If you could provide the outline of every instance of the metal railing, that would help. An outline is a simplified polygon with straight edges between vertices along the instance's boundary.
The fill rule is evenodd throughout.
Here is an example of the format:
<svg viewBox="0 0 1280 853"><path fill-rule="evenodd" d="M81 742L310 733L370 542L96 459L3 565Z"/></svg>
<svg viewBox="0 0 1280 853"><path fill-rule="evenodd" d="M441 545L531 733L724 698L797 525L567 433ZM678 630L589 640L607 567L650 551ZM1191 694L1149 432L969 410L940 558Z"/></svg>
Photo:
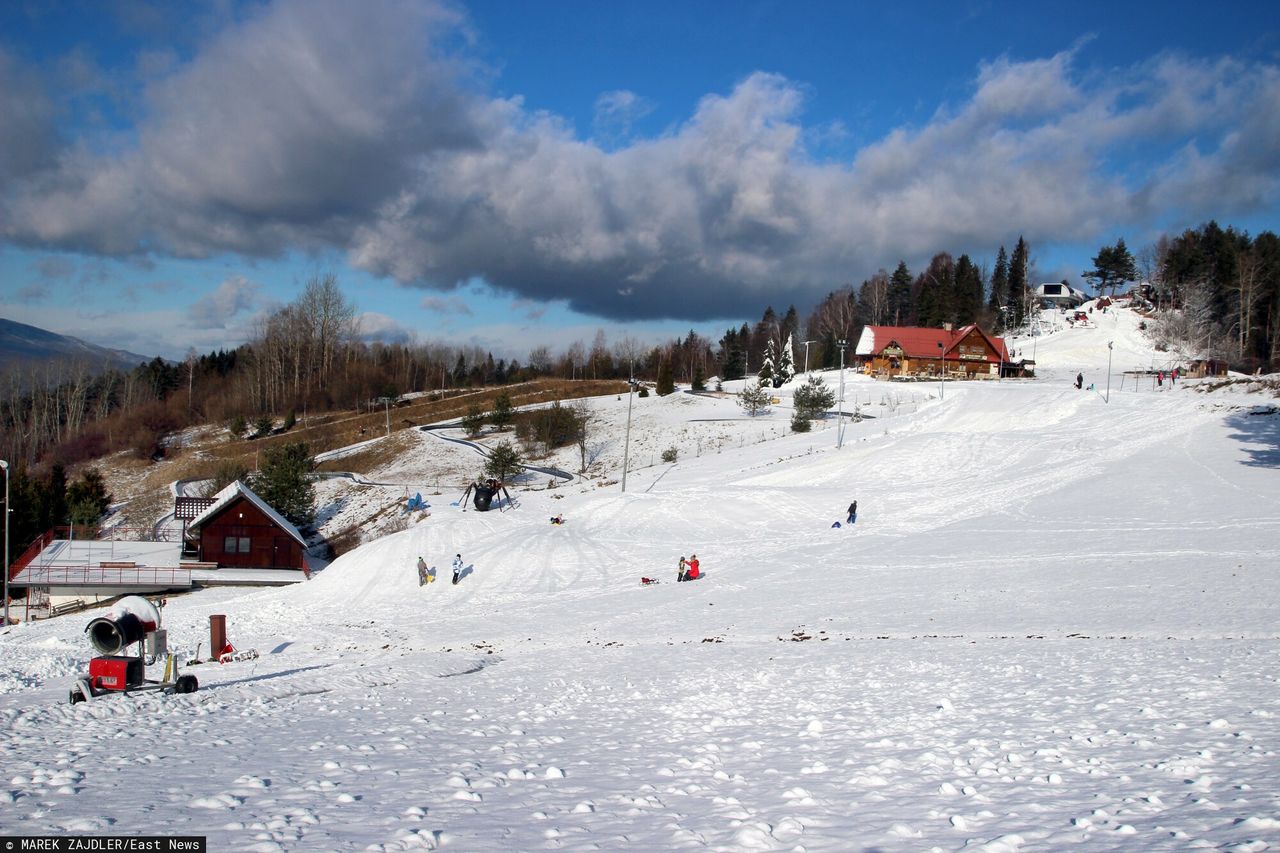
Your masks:
<svg viewBox="0 0 1280 853"><path fill-rule="evenodd" d="M43 587L58 586L109 586L175 588L183 588L192 586L191 569L178 567L156 567L108 568L96 566L61 564L26 566L21 582L25 585Z"/></svg>

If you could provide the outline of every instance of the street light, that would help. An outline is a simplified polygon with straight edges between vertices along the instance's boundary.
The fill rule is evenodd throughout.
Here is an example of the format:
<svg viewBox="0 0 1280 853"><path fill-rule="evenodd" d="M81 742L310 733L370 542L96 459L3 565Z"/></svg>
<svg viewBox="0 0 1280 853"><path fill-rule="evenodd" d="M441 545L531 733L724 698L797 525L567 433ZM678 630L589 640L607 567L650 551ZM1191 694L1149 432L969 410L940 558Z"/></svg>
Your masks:
<svg viewBox="0 0 1280 853"><path fill-rule="evenodd" d="M844 385L845 381L844 370L844 353L847 346L847 340L843 339L838 339L836 345L840 351L840 373L838 417L836 446L838 450L842 445L844 425L843 418Z"/></svg>
<svg viewBox="0 0 1280 853"><path fill-rule="evenodd" d="M1104 398L1104 402L1109 403L1109 386L1111 370L1111 365L1113 346L1113 341L1108 341L1108 362L1107 379L1106 394Z"/></svg>
<svg viewBox="0 0 1280 853"><path fill-rule="evenodd" d="M807 340L802 342L804 343L806 349L805 362L805 373L808 374L809 370L809 345L817 340Z"/></svg>
<svg viewBox="0 0 1280 853"><path fill-rule="evenodd" d="M386 417L386 435L389 436L390 434L389 409L389 405L391 401L390 397L385 396L378 399L383 403L384 401Z"/></svg>
<svg viewBox="0 0 1280 853"><path fill-rule="evenodd" d="M939 350L940 364L940 399L945 399L945 350L943 342L937 344Z"/></svg>
<svg viewBox="0 0 1280 853"><path fill-rule="evenodd" d="M7 627L9 623L9 586L10 564L9 520L10 510L9 469L9 462L0 459L0 466L3 470L5 479L4 526L4 570L3 593L4 597L3 610L3 627Z"/></svg>

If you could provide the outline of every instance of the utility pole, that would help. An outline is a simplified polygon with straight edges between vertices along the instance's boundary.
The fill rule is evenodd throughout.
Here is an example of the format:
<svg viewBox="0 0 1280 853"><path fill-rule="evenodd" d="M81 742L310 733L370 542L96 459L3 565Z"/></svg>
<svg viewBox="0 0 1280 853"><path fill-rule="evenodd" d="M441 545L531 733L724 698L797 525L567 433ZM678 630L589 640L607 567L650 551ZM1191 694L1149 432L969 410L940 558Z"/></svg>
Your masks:
<svg viewBox="0 0 1280 853"><path fill-rule="evenodd" d="M4 597L3 610L3 627L9 627L9 585L10 563L9 517L11 512L10 503L10 480L9 463L5 460L0 460L0 467L4 472L5 481L4 528L4 570L3 593Z"/></svg>
<svg viewBox="0 0 1280 853"><path fill-rule="evenodd" d="M631 422L632 398L634 391L634 356L632 356L630 363L630 371L627 418L624 442L624 459L623 463L624 469L622 474L621 491L625 494L628 464L629 446L629 438Z"/></svg>
<svg viewBox="0 0 1280 853"><path fill-rule="evenodd" d="M940 399L945 399L945 351L944 344L940 342L937 345L939 350L940 360Z"/></svg>
<svg viewBox="0 0 1280 853"><path fill-rule="evenodd" d="M844 388L845 384L844 365L844 353L847 346L847 340L843 339L838 339L836 344L840 351L840 371L839 392L838 415L836 449L842 448L844 427L843 416Z"/></svg>
<svg viewBox="0 0 1280 853"><path fill-rule="evenodd" d="M1104 398L1104 402L1109 403L1109 387L1111 371L1113 341L1108 341L1108 362L1107 379L1106 394Z"/></svg>

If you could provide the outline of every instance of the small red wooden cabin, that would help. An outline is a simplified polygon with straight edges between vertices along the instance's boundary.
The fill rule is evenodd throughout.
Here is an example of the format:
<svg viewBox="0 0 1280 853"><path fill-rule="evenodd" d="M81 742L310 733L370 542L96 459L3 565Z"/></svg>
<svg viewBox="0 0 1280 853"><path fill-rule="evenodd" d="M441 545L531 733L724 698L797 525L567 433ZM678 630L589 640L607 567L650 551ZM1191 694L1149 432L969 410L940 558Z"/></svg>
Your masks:
<svg viewBox="0 0 1280 853"><path fill-rule="evenodd" d="M216 564L221 568L257 568L307 570L304 551L307 544L298 529L272 508L239 480L219 492L214 498L214 503L192 520L188 527L188 537L198 539L199 560Z"/></svg>

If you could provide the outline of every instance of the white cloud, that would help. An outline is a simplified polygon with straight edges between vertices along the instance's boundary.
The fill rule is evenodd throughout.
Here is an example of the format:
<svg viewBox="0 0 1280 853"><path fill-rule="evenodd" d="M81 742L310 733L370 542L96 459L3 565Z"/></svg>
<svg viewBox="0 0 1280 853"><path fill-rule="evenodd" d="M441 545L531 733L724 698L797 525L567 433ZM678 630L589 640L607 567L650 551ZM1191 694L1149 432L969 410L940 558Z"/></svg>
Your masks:
<svg viewBox="0 0 1280 853"><path fill-rule="evenodd" d="M2 79L28 81L0 102L4 112L36 117L9 133L20 153L0 176L0 236L21 244L119 254L275 256L286 250L339 249L359 268L440 292L479 279L518 299L541 304L563 299L572 309L618 319L718 317L745 304L805 302L902 258L917 264L939 249L985 255L1023 235L1032 243L1094 239L1171 218L1192 222L1275 206L1280 199L1280 73L1274 65L1168 56L1085 74L1076 70L1079 47L1027 62L1001 57L977 67L969 94L919 127L901 127L865 146L847 164L813 159L805 145L822 134L803 123L803 87L776 74L752 73L727 93L706 95L688 120L654 138L624 138L616 148L580 138L559 118L479 94L463 60L437 49L467 25L452 5L277 0L203 42L193 58L171 69L156 65L133 147L77 145L42 156L31 141L49 138L47 99L22 71L0 56ZM631 91L602 94L596 118L627 130L649 105ZM226 315L227 304L212 300L192 310L206 324Z"/></svg>
<svg viewBox="0 0 1280 853"><path fill-rule="evenodd" d="M410 343L415 339L414 331L390 316L377 312L363 312L356 319L359 338L366 342L401 343Z"/></svg>
<svg viewBox="0 0 1280 853"><path fill-rule="evenodd" d="M257 304L260 288L258 284L242 276L237 275L224 280L213 292L201 298L191 305L188 310L188 318L191 326L198 329L224 329L239 316L251 312Z"/></svg>
<svg viewBox="0 0 1280 853"><path fill-rule="evenodd" d="M650 100L628 90L617 90L603 93L597 97L594 107L593 132L596 139L602 142L612 144L629 139L635 123L649 114L654 110L655 104Z"/></svg>

